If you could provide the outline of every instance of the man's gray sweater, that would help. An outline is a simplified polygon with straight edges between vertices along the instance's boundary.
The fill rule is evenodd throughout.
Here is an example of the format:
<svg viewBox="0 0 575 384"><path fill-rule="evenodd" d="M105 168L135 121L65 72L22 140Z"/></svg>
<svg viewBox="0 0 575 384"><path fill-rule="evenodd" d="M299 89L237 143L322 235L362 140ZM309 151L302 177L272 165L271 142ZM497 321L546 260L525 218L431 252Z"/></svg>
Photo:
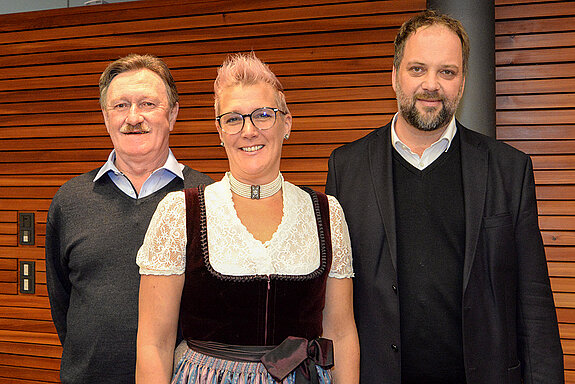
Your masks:
<svg viewBox="0 0 575 384"><path fill-rule="evenodd" d="M52 315L63 349L60 374L62 383L86 383L134 384L138 308L139 272L135 259L152 216L159 202L167 193L212 182L209 177L186 166L183 170L185 181L176 178L163 188L149 196L139 199L131 198L117 188L107 175L94 182L97 169L72 179L63 185L55 195L49 210L46 231L46 259L47 281Z"/></svg>

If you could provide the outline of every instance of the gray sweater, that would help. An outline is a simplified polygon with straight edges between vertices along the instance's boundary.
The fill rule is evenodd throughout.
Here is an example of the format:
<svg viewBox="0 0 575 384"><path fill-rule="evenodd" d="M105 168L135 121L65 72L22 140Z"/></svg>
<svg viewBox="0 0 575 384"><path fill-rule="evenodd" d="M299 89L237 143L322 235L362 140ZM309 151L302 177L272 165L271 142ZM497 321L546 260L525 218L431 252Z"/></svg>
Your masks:
<svg viewBox="0 0 575 384"><path fill-rule="evenodd" d="M212 182L209 177L186 166L184 172L185 183L177 177L163 188L149 196L139 199L133 199L119 190L107 175L93 182L97 169L72 179L63 185L55 195L49 210L46 231L46 265L48 289L53 319L63 348L60 377L63 383L108 383L112 384L134 383L138 305L139 273L135 258L157 204L167 193Z"/></svg>

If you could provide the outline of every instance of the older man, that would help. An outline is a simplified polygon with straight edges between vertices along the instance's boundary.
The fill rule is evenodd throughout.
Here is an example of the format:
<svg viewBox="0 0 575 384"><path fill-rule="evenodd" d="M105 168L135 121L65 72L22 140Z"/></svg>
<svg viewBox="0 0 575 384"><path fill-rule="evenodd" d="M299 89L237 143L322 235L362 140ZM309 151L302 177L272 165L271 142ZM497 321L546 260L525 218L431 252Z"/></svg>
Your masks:
<svg viewBox="0 0 575 384"><path fill-rule="evenodd" d="M359 140L334 151L330 159L326 192L337 197L343 207L350 230L356 275L354 287L355 314L360 338L362 384L437 383L448 384L563 383L563 364L557 322L538 222L532 165L529 157L507 145L469 130L455 120L454 115L463 92L469 52L468 37L459 21L432 11L427 11L406 22L396 37L392 85L396 93L399 111L390 123Z"/></svg>
<svg viewBox="0 0 575 384"><path fill-rule="evenodd" d="M100 102L106 127L114 147L106 163L100 168L74 178L63 185L55 195L49 210L46 232L46 261L48 290L53 318L63 349L60 374L62 383L134 383L138 301L139 274L135 258L157 204L169 192L212 182L209 177L177 162L169 147L169 135L175 124L179 108L177 90L169 69L163 61L151 55L129 55L110 64L100 77Z"/></svg>

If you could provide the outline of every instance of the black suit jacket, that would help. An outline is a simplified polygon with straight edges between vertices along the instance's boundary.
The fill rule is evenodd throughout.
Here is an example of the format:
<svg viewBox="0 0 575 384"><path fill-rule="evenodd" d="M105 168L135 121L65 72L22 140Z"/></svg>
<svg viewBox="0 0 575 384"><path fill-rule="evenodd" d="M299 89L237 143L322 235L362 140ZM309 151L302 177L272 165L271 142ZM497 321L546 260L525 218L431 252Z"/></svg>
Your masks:
<svg viewBox="0 0 575 384"><path fill-rule="evenodd" d="M464 362L468 384L539 383L564 383L563 360L554 305L538 221L532 165L529 156L505 144L472 131L457 123L460 140L466 228L462 305ZM355 272L354 287L354 304L361 349L361 384L401 383L400 355L401 341L396 266L397 257L392 166L391 123L360 139L335 150L330 157L326 193L336 196L344 210L351 237Z"/></svg>

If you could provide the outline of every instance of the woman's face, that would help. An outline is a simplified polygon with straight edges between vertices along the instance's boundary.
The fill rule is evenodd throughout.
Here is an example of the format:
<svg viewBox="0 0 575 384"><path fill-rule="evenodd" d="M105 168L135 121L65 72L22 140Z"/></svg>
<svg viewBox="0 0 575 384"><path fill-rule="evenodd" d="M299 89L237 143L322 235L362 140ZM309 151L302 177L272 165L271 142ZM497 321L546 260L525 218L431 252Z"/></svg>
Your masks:
<svg viewBox="0 0 575 384"><path fill-rule="evenodd" d="M243 129L237 134L228 134L220 129L218 122L216 125L220 138L224 145L229 162L230 170L234 177L240 181L254 185L266 184L274 180L277 176L279 171L282 145L285 135L290 133L292 120L291 115L278 112L275 125L266 130L260 130L253 125L249 117L245 118ZM245 86L241 85L232 86L225 89L221 94L219 102L219 115L230 112L236 112L242 114L249 114L258 108L267 107L278 108L275 99L275 90L269 85L265 83Z"/></svg>

